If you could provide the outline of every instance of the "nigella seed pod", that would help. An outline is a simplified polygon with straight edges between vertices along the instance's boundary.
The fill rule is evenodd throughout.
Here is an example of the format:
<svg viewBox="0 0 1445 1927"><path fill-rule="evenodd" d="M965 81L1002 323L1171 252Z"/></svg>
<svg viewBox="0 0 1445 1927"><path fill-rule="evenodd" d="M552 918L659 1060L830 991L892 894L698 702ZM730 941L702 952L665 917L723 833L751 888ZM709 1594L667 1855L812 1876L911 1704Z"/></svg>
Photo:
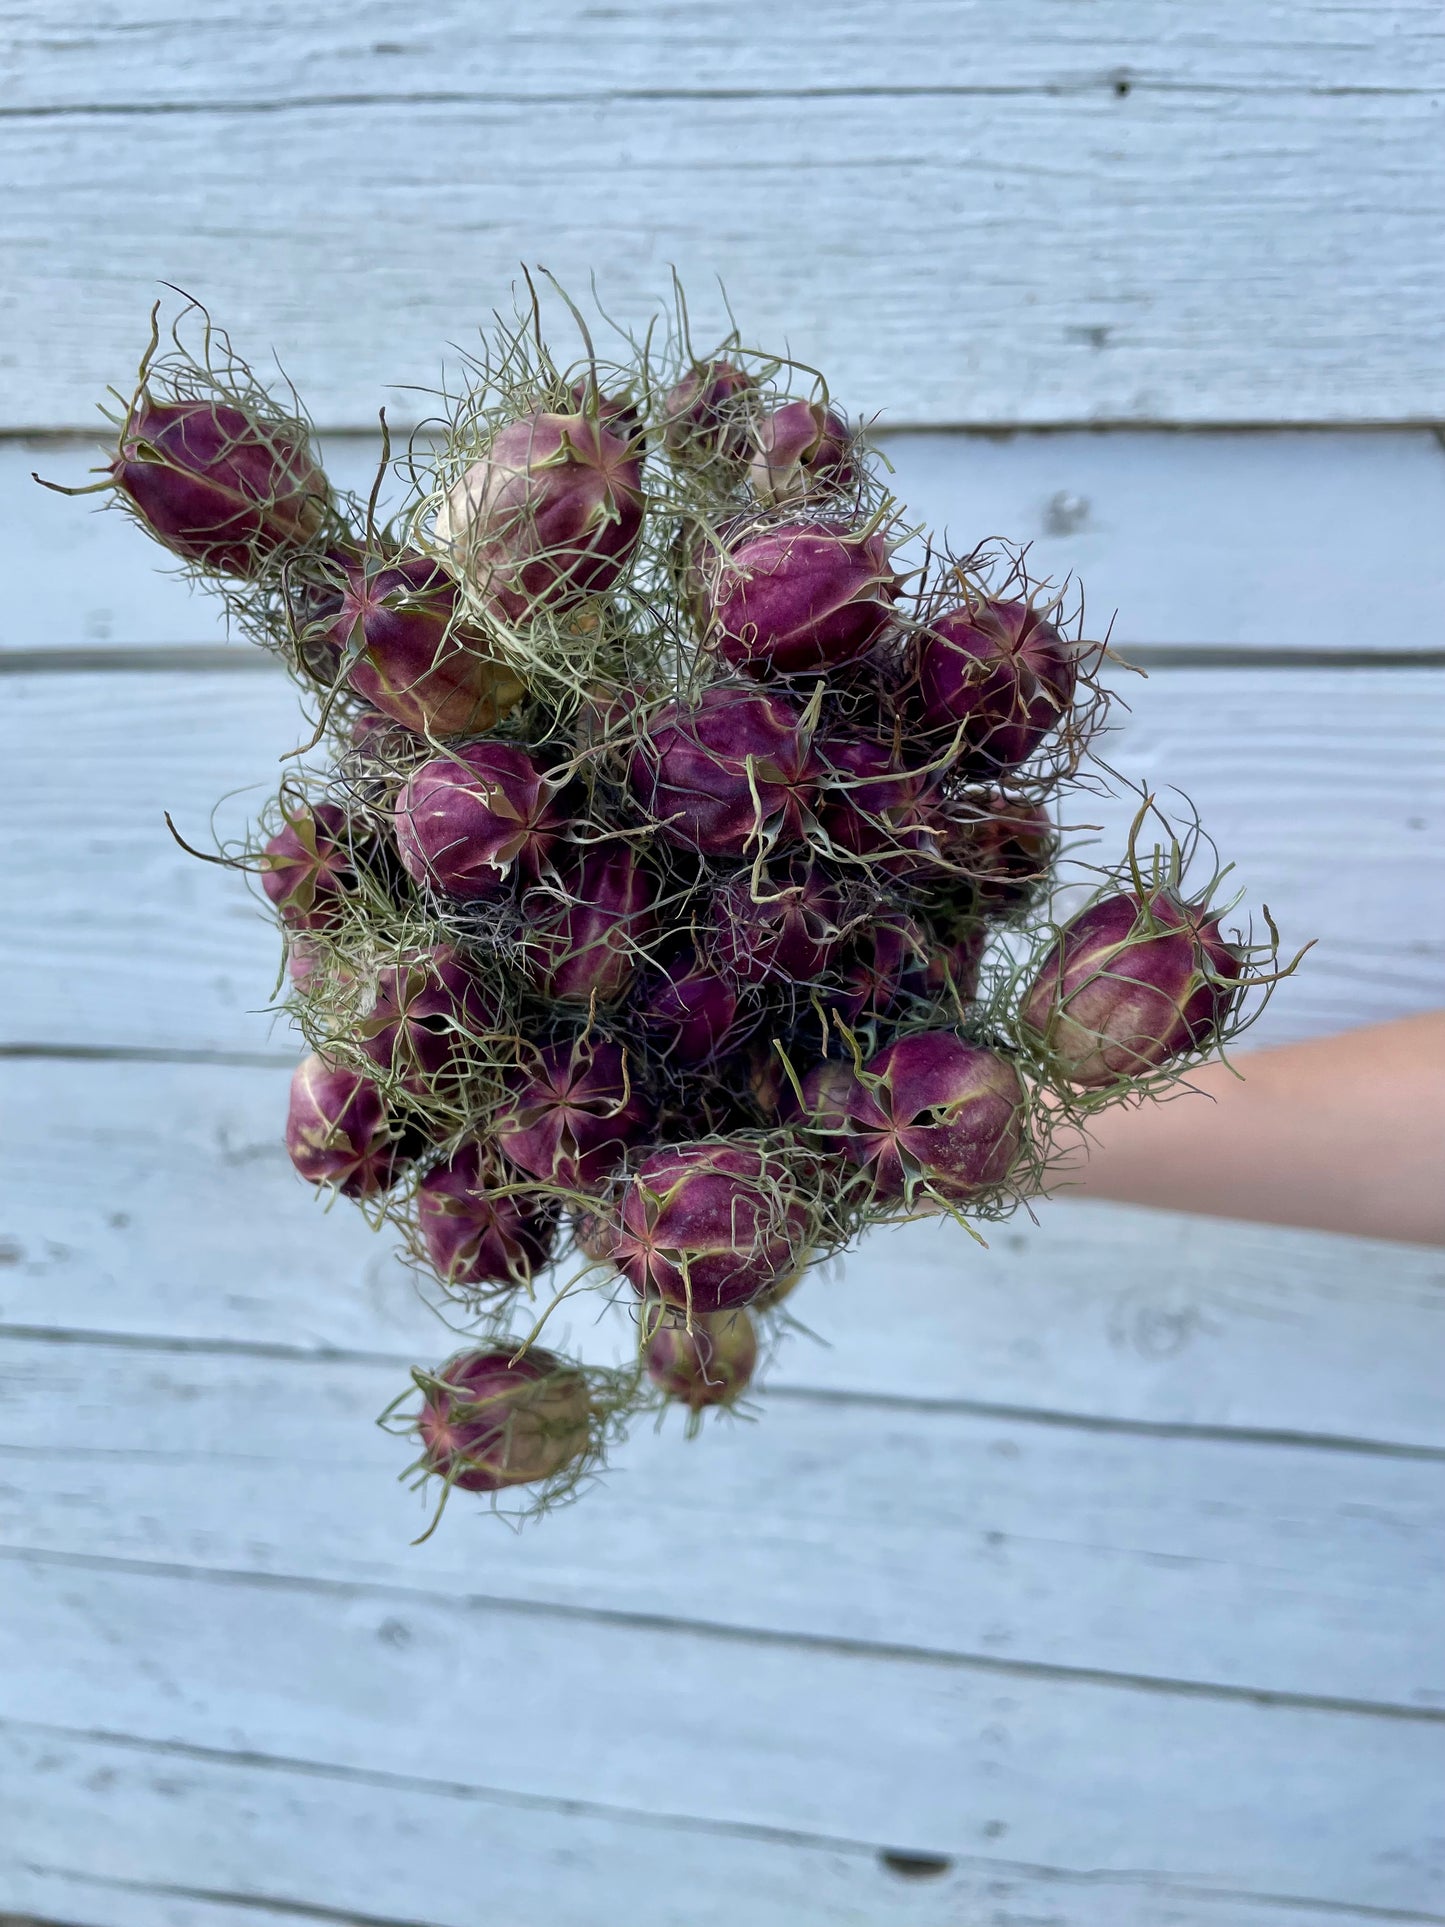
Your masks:
<svg viewBox="0 0 1445 1927"><path fill-rule="evenodd" d="M1106 897L1080 912L1060 932L1024 1001L1020 1023L1053 1071L1078 1088L1096 1088L1143 1076L1191 1051L1209 1047L1217 1038L1237 998L1242 971L1241 953L1227 942L1205 904L1186 904L1161 890L1144 899L1131 892Z"/></svg>
<svg viewBox="0 0 1445 1927"><path fill-rule="evenodd" d="M747 1090L756 1108L769 1120L787 1117L787 1106L793 1099L793 1089L778 1052L771 1041L765 1037L757 1041L748 1051L745 1061Z"/></svg>
<svg viewBox="0 0 1445 1927"><path fill-rule="evenodd" d="M493 655L485 638L457 621L457 588L437 561L411 550L387 557L335 551L326 565L337 592L335 605L306 634L325 633L350 687L370 704L410 730L426 735L453 736L488 730L513 707L525 690L516 675Z"/></svg>
<svg viewBox="0 0 1445 1927"><path fill-rule="evenodd" d="M758 1351L756 1330L747 1310L739 1309L695 1315L690 1325L675 1313L661 1319L645 1345L644 1358L649 1378L669 1398L683 1404L695 1413L709 1406L732 1404L749 1385L756 1367Z"/></svg>
<svg viewBox="0 0 1445 1927"><path fill-rule="evenodd" d="M293 928L288 933L286 945L287 971L292 983L303 998L315 998L328 983L340 986L349 985L354 982L354 973L325 941L307 928Z"/></svg>
<svg viewBox="0 0 1445 1927"><path fill-rule="evenodd" d="M817 977L826 967L845 937L845 913L842 892L820 865L796 855L759 878L749 869L726 880L714 890L706 911L711 928L709 955L718 967L744 983L780 979L806 983Z"/></svg>
<svg viewBox="0 0 1445 1927"><path fill-rule="evenodd" d="M987 929L982 923L972 922L963 925L946 940L929 945L917 968L911 971L905 987L913 988L935 1000L947 998L962 1006L975 1000L978 993L982 960L987 938Z"/></svg>
<svg viewBox="0 0 1445 1927"><path fill-rule="evenodd" d="M639 452L622 416L538 411L500 429L481 458L469 466L451 489L435 521L432 542L500 620L516 623L529 619L541 607L558 607L583 596L605 595L615 586L639 539L645 502Z"/></svg>
<svg viewBox="0 0 1445 1927"><path fill-rule="evenodd" d="M143 392L129 412L111 468L112 478L150 534L172 552L215 573L253 579L281 555L304 546L324 524L331 502L329 485L300 432L270 425L236 405L203 399L158 402Z"/></svg>
<svg viewBox="0 0 1445 1927"><path fill-rule="evenodd" d="M918 923L901 912L891 911L870 923L852 940L837 972L837 989L827 993L827 999L849 1027L879 1018L891 1009L912 979L916 979L928 956L928 942Z"/></svg>
<svg viewBox="0 0 1445 1927"><path fill-rule="evenodd" d="M611 1265L617 1225L608 1210L574 1212L572 1219L573 1241L578 1251L594 1265Z"/></svg>
<svg viewBox="0 0 1445 1927"><path fill-rule="evenodd" d="M1047 881L1059 840L1052 819L1044 805L1000 791L965 794L952 817L940 821L939 846L943 864L967 877L973 887L978 911L985 915L1005 915L1029 905Z"/></svg>
<svg viewBox="0 0 1445 1927"><path fill-rule="evenodd" d="M825 791L818 822L836 849L888 874L904 876L925 869L937 854L936 780L931 772L905 767L892 745L873 738L834 736L820 744L819 753L825 768Z"/></svg>
<svg viewBox="0 0 1445 1927"><path fill-rule="evenodd" d="M657 1149L638 1166L624 1188L613 1258L641 1296L686 1308L693 1316L747 1304L793 1267L806 1246L807 1216L801 1200L756 1145L738 1141L703 1141Z"/></svg>
<svg viewBox="0 0 1445 1927"><path fill-rule="evenodd" d="M704 634L713 649L735 667L760 675L824 670L856 660L870 650L890 621L902 581L891 566L889 542L882 533L826 522L785 523L746 530L710 559L705 569L702 601Z"/></svg>
<svg viewBox="0 0 1445 1927"><path fill-rule="evenodd" d="M356 1025L355 1036L365 1054L383 1070L398 1078L415 1095L425 1095L437 1081L456 1074L469 1040L496 1028L497 1014L491 998L459 955L447 945L414 954L380 971L373 1009Z"/></svg>
<svg viewBox="0 0 1445 1927"><path fill-rule="evenodd" d="M548 1261L556 1240L561 1211L555 1201L539 1201L511 1193L496 1159L476 1140L464 1143L448 1161L431 1169L419 1182L416 1201L417 1227L428 1259L442 1281L452 1288L525 1286Z"/></svg>
<svg viewBox="0 0 1445 1927"><path fill-rule="evenodd" d="M919 1186L958 1204L976 1200L1006 1183L1021 1154L1025 1094L1014 1065L994 1051L968 1044L951 1031L927 1031L907 1036L870 1057L847 1104L852 1130L845 1142L851 1159L871 1178L877 1200L912 1199Z"/></svg>
<svg viewBox="0 0 1445 1927"><path fill-rule="evenodd" d="M962 734L963 751L981 766L1006 772L1022 764L1069 713L1077 682L1076 652L1051 622L1026 602L974 600L934 618L914 642L917 690L923 726L938 736Z"/></svg>
<svg viewBox="0 0 1445 1927"><path fill-rule="evenodd" d="M534 878L546 868L566 824L553 783L541 773L525 750L510 744L477 741L426 763L409 778L397 797L394 813L395 840L403 865L414 880L460 900L493 897L505 890L515 872Z"/></svg>
<svg viewBox="0 0 1445 1927"><path fill-rule="evenodd" d="M616 433L626 438L641 453L646 445L641 410L630 393L603 394L595 381L591 378L573 383L570 393L576 414L597 417Z"/></svg>
<svg viewBox="0 0 1445 1927"><path fill-rule="evenodd" d="M301 1176L317 1186L329 1185L347 1197L362 1198L382 1192L392 1184L406 1159L388 1115L386 1104L375 1081L361 1073L329 1064L312 1054L297 1067L291 1082L285 1141L292 1163Z"/></svg>
<svg viewBox="0 0 1445 1927"><path fill-rule="evenodd" d="M758 426L755 451L749 467L749 480L757 497L774 506L850 487L858 475L853 436L843 415L823 402L798 400L786 403L768 413Z"/></svg>
<svg viewBox="0 0 1445 1927"><path fill-rule="evenodd" d="M803 1075L797 1090L789 1089L783 1108L783 1117L797 1129L821 1141L823 1149L835 1152L852 1128L850 1107L860 1086L852 1060L830 1058L813 1065Z"/></svg>
<svg viewBox="0 0 1445 1927"><path fill-rule="evenodd" d="M604 1182L653 1123L653 1106L632 1082L629 1062L622 1048L589 1035L571 1043L546 1046L508 1079L508 1092L494 1125L497 1144L511 1163L532 1176L570 1191L589 1190Z"/></svg>
<svg viewBox="0 0 1445 1927"><path fill-rule="evenodd" d="M425 1397L416 1425L424 1446L423 1469L462 1490L484 1492L551 1479L586 1455L591 1446L592 1404L583 1372L539 1348L518 1356L513 1348L459 1354L432 1375L417 1375Z"/></svg>
<svg viewBox="0 0 1445 1927"><path fill-rule="evenodd" d="M728 976L702 962L691 950L669 963L643 975L635 991L632 1008L652 1045L676 1064L691 1067L713 1062L739 1043L739 990Z"/></svg>
<svg viewBox="0 0 1445 1927"><path fill-rule="evenodd" d="M700 467L715 461L738 465L745 458L748 444L748 416L757 385L748 374L724 360L695 364L664 397L659 413L664 445L673 462Z"/></svg>
<svg viewBox="0 0 1445 1927"><path fill-rule="evenodd" d="M295 931L327 928L337 922L345 894L355 883L352 824L344 808L324 802L313 807L288 807L283 803L284 827L264 845L260 881L282 921Z"/></svg>
<svg viewBox="0 0 1445 1927"><path fill-rule="evenodd" d="M628 785L635 799L667 841L707 856L739 856L758 844L778 846L799 841L816 797L818 766L800 711L784 698L750 688L721 684L705 689L695 706L668 704L650 721L629 762Z"/></svg>
<svg viewBox="0 0 1445 1927"><path fill-rule="evenodd" d="M541 994L551 1000L604 1005L615 1003L629 987L643 958L643 946L657 928L655 879L634 850L624 843L606 843L578 852L560 866L554 883L529 891L521 903L529 970Z"/></svg>

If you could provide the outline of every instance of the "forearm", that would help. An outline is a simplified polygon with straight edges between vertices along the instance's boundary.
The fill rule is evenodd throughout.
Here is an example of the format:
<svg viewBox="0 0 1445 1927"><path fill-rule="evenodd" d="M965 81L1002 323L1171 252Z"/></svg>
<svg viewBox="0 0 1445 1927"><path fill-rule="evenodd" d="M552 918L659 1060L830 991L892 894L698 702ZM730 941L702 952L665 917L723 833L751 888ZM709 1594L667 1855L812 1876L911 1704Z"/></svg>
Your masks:
<svg viewBox="0 0 1445 1927"><path fill-rule="evenodd" d="M1445 1011L1332 1037L1238 1056L1232 1068L1213 1062L1189 1074L1190 1089L1165 1102L1105 1111L1091 1122L1089 1155L1074 1152L1063 1190L1164 1208L1422 1243L1445 1244Z"/></svg>

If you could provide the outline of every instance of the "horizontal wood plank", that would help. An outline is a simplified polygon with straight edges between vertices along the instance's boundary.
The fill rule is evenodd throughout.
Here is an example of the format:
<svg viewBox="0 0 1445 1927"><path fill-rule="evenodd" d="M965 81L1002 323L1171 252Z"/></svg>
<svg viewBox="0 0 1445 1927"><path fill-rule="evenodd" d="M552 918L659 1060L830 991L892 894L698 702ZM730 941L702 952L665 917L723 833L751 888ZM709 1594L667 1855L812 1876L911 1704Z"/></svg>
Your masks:
<svg viewBox="0 0 1445 1927"><path fill-rule="evenodd" d="M0 1043L10 1046L284 1052L290 1048L285 1024L263 1014L279 969L279 944L238 877L185 855L165 831L166 809L186 836L205 845L213 812L220 832L236 834L280 782L280 757L306 738L294 695L280 674L95 673L18 675L5 679L4 750L12 784L12 833L0 855L5 901L24 908L0 932ZM1190 797L1248 895L1243 916L1271 907L1289 944L1320 938L1298 978L1283 986L1255 1037L1285 1039L1428 1007L1440 1002L1445 951L1445 860L1442 855L1441 671L1262 671L1238 677L1201 670L1159 670L1148 678L1116 678L1132 709L1103 750L1131 781L1149 784L1180 817ZM1082 799L1068 821L1103 825L1102 850L1121 855L1132 805L1123 792L1111 802Z"/></svg>
<svg viewBox="0 0 1445 1927"><path fill-rule="evenodd" d="M686 1444L679 1423L639 1425L583 1501L514 1536L467 1495L455 1494L434 1538L413 1548L437 1501L396 1484L413 1451L373 1423L408 1381L385 1362L200 1355L11 1339L0 1355L0 1542L7 1550L302 1581L359 1583L432 1598L488 1597L573 1611L583 1640L595 1613L710 1625L773 1641L911 1651L982 1670L1077 1673L1445 1713L1445 1661L1436 1638L1445 1463L1235 1439L1140 1439L956 1412L763 1396L754 1423L720 1421Z"/></svg>
<svg viewBox="0 0 1445 1927"><path fill-rule="evenodd" d="M966 548L991 535L1030 545L1030 565L1040 577L1082 581L1092 626L1127 648L1177 645L1352 654L1445 652L1445 556L1436 534L1445 519L1445 447L1428 431L1190 434L1121 430L1108 433L882 436L879 445L894 470L892 484L912 515ZM9 508L0 526L0 572L11 587L0 614L0 651L154 649L225 641L218 607L167 572L163 553L120 514L66 500L29 483L31 470L68 483L82 482L99 453L95 442L0 443L0 490ZM370 436L332 436L322 452L336 484L365 494L373 480L377 445ZM1394 556L1387 602L1379 593L1380 557Z"/></svg>
<svg viewBox="0 0 1445 1927"><path fill-rule="evenodd" d="M1436 1788L1445 1763L1445 1724L1084 1682L1003 1677L940 1663L748 1642L709 1632L554 1616L495 1604L126 1570L35 1560L9 1562L0 1672L0 1720L139 1741L500 1791L530 1801L573 1802L745 1829L776 1829L922 1853L975 1854L1005 1840L1009 1859L1118 1876L1145 1868L1201 1886L1424 1911L1441 1893Z"/></svg>
<svg viewBox="0 0 1445 1927"><path fill-rule="evenodd" d="M594 1927L623 1919L637 1927L823 1927L935 1927L942 1920L1011 1927L1024 1920L1056 1927L1376 1927L1382 1913L1324 1897L1248 1892L1230 1877L1211 1890L1202 1878L1136 1868L1045 1866L1016 1857L1005 1823L979 1818L986 1838L976 1852L910 1863L866 1843L791 1834L779 1826L716 1828L661 1811L632 1815L590 1805L534 1803L460 1779L456 1747L445 1746L436 1779L413 1778L383 1768L367 1775L137 1743L107 1736L7 1727L0 1751L0 1795L18 1843L0 1846L0 1879L14 1904L88 1927L304 1927L475 1927L479 1910L514 1927ZM1401 1927L1439 1927L1433 1896L1422 1908L1386 1915Z"/></svg>
<svg viewBox="0 0 1445 1927"><path fill-rule="evenodd" d="M816 1274L792 1302L802 1326L772 1362L769 1390L799 1396L953 1402L1001 1415L1011 1408L1072 1423L1146 1428L1139 1452L1152 1450L1147 1428L1215 1428L1445 1450L1445 1389L1437 1365L1445 1339L1445 1260L1439 1252L1058 1199L994 1231L986 1252L942 1222L875 1230L855 1255ZM280 1139L286 1069L37 1060L0 1065L0 1162L11 1177L0 1211L0 1322L10 1334L99 1335L175 1350L174 1373L184 1375L188 1350L267 1349L316 1356L337 1350L388 1362L402 1384L408 1364L436 1358L456 1342L422 1302L412 1277L348 1204L326 1213L288 1165ZM590 1347L592 1306L565 1335Z"/></svg>
<svg viewBox="0 0 1445 1927"><path fill-rule="evenodd" d="M1445 81L1445 54L1437 11L1419 0L1334 5L1328 0L1221 0L1206 17L1182 14L1163 0L1098 0L1083 10L1058 0L1020 9L1004 0L907 0L884 10L873 0L838 0L821 34L803 13L778 12L757 0L738 0L725 19L706 5L629 0L599 8L582 0L534 0L522 15L479 20L463 0L438 0L423 17L406 14L393 0L324 0L301 17L266 0L229 0L173 21L85 0L58 22L34 5L7 9L0 40L14 72L13 111L53 112L185 107L367 93L624 99L661 93L684 99L741 91L766 97L805 91L981 94L1004 89L1056 92L1096 88L1235 89L1248 92L1421 91Z"/></svg>
<svg viewBox="0 0 1445 1927"><path fill-rule="evenodd" d="M409 96L316 94L257 113L244 104L192 112L43 114L0 122L0 164L15 188L0 208L0 245L11 268L0 296L0 428L84 427L106 383L126 381L145 339L145 312L161 281L199 293L258 366L275 351L322 424L365 428L385 402L398 422L419 412L410 384L435 385L447 343L465 344L530 262L582 291L595 270L607 309L633 327L655 311L675 266L692 290L699 337L723 325L719 275L750 339L787 342L859 410L898 425L1432 421L1445 411L1435 326L1445 293L1445 221L1435 96L1412 91L1419 68L1401 54L1407 89L1252 92L1101 87L907 96L799 90L781 99L736 91L691 98Z"/></svg>

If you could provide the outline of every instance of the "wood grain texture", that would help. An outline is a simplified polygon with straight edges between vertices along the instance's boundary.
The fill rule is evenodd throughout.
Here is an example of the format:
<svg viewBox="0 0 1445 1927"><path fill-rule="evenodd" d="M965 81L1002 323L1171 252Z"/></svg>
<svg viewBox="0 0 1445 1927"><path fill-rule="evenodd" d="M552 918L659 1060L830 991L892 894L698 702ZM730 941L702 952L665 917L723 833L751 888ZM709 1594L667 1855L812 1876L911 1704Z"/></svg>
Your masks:
<svg viewBox="0 0 1445 1927"><path fill-rule="evenodd" d="M5 679L4 748L15 797L12 834L0 857L6 901L25 908L0 934L0 1039L5 1045L285 1052L286 1026L262 1014L277 976L279 944L235 875L185 856L164 830L165 809L191 840L205 842L213 809L221 831L237 832L279 782L279 756L306 738L293 694L283 678L243 671L191 676L179 672L16 675ZM1440 833L1444 675L1437 671L1261 671L1236 678L1198 669L1117 679L1133 710L1103 751L1132 780L1184 792L1238 873L1254 916L1268 903L1290 943L1321 939L1305 968L1276 998L1257 1036L1283 1039L1431 1006L1441 1000L1445 915ZM1070 820L1102 825L1105 851L1121 854L1132 807L1121 797L1107 803L1084 799Z"/></svg>
<svg viewBox="0 0 1445 1927"><path fill-rule="evenodd" d="M492 1603L241 1580L237 1576L90 1567L38 1558L8 1563L0 1720L181 1748L492 1790L523 1799L815 1836L950 1856L1005 1841L1010 1859L1119 1876L1146 1867L1202 1887L1330 1898L1345 1904L1427 1910L1442 1893L1437 1786L1445 1761L1445 1724L1068 1680L997 1676L921 1658L811 1650L805 1666L790 1646L689 1628L564 1617ZM1279 1790L1278 1804L1256 1799L1260 1783Z"/></svg>
<svg viewBox="0 0 1445 1927"><path fill-rule="evenodd" d="M0 1542L13 1557L77 1559L465 1601L476 1595L572 1613L583 1642L598 1615L662 1627L699 1624L794 1648L804 1665L821 1644L872 1658L899 1653L1008 1677L1107 1675L1122 1683L1445 1713L1445 1665L1436 1635L1445 1503L1445 1454L1421 1459L1235 1439L1167 1438L1142 1451L1137 1437L940 1410L764 1395L752 1423L720 1421L686 1444L679 1423L641 1424L582 1502L515 1536L456 1493L434 1538L413 1548L437 1501L396 1484L415 1448L377 1430L373 1420L408 1385L405 1373L381 1361L181 1353L36 1339L8 1342L0 1371Z"/></svg>
<svg viewBox="0 0 1445 1927"><path fill-rule="evenodd" d="M1005 1824L978 1816L979 1851L951 1855L933 1878L899 1878L870 1843L791 1833L778 1825L714 1827L668 1810L629 1814L589 1804L537 1801L465 1783L449 1746L431 1778L381 1769L361 1773L71 1732L8 1727L0 1751L0 1793L24 1847L1 1849L0 1874L16 1903L92 1927L297 1927L320 1920L341 1927L475 1927L479 1895L509 1927L589 1927L621 1919L640 1927L801 1927L937 1927L941 1920L993 1927L1297 1927L1439 1927L1437 1905L1387 1912L1331 1898L1250 1892L1232 1878L1218 1884L1141 1865L1127 1870L1031 1864L1015 1851Z"/></svg>
<svg viewBox="0 0 1445 1927"><path fill-rule="evenodd" d="M941 1402L1003 1417L1010 1409L1078 1424L1145 1428L1135 1442L1142 1462L1153 1449L1148 1428L1201 1428L1445 1450L1445 1390L1437 1365L1445 1339L1445 1257L1430 1251L1058 1199L994 1231L988 1252L963 1242L951 1226L923 1223L873 1232L857 1255L815 1277L795 1303L804 1326L774 1360L768 1384L778 1395ZM0 1063L0 1161L10 1178L0 1210L0 1326L8 1338L96 1334L175 1357L170 1370L183 1375L189 1353L276 1352L304 1359L334 1351L385 1365L403 1380L408 1364L437 1356L451 1342L391 1251L346 1204L326 1213L290 1168L279 1139L287 1069L35 1060ZM568 1338L593 1343L585 1321Z"/></svg>
<svg viewBox="0 0 1445 1927"><path fill-rule="evenodd" d="M11 268L0 296L0 427L83 427L107 382L125 381L145 339L145 311L162 280L201 294L259 367L274 349L323 425L367 427L383 402L399 421L419 412L410 384L435 385L446 343L466 343L529 262L582 290L595 270L608 309L634 327L654 311L675 265L691 289L701 339L721 324L720 276L750 338L787 342L859 410L901 425L1432 421L1445 412L1435 324L1445 295L1445 209L1435 96L1414 91L1062 90L899 95L800 90L775 98L737 91L687 98L389 96L382 78L365 97L312 95L261 113L244 104L181 112L45 113L0 121L0 165L16 187L0 208L0 245Z"/></svg>
<svg viewBox="0 0 1445 1927"><path fill-rule="evenodd" d="M1092 626L1102 633L1112 616L1120 646L1228 646L1264 651L1445 651L1445 555L1437 535L1445 520L1445 446L1429 431L1189 434L1121 430L1001 436L916 434L880 438L896 491L914 516L966 548L991 535L1030 545L1030 566L1041 576L1082 580ZM166 572L164 554L121 515L63 499L30 483L31 470L74 484L99 457L95 442L0 443L0 572L10 588L0 609L0 651L131 649L224 642L217 607ZM373 480L377 445L370 436L333 436L322 451L336 484L365 493Z"/></svg>
<svg viewBox="0 0 1445 1927"><path fill-rule="evenodd" d="M1035 1927L1445 1927L1440 1805L1445 1689L1433 1626L1445 1444L1442 1254L1055 1200L978 1251L939 1224L890 1230L806 1290L751 1424L634 1435L587 1502L516 1538L460 1508L423 1548L398 1445L369 1423L413 1362L452 1348L391 1252L346 1207L324 1216L277 1143L293 1039L263 1016L276 943L237 881L179 855L160 821L241 823L300 734L293 695L264 667L87 672L77 651L212 645L217 631L122 522L34 491L23 471L85 465L74 447L0 445L0 646L68 671L0 677L11 813L0 861L0 1164L0 1909L91 1927L600 1927ZM721 273L747 330L821 361L849 407L901 426L1422 422L1445 414L1441 16L1403 0L1226 0L1207 14L1151 0L840 0L825 24L751 0L538 0L524 9L231 0L171 17L129 0L1 4L0 431L74 429L135 356L158 279L195 287L260 363L275 348L325 425L355 430L420 412L409 391L537 259L635 318L684 271L703 327ZM1438 655L1445 455L1425 434L896 436L887 444L909 503L965 545L987 532L1033 541L1041 570L1076 569L1125 644ZM1440 673L1303 667L1154 673L1113 753L1129 774L1190 791L1258 905L1323 943L1258 1035L1295 1036L1442 1000ZM359 432L331 454L344 481L361 480L369 444ZM594 1354L623 1342L617 1316L574 1336Z"/></svg>
<svg viewBox="0 0 1445 1927"><path fill-rule="evenodd" d="M602 8L581 0L536 0L519 14L497 9L483 22L465 0L439 0L420 18L388 0L325 0L301 16L271 0L225 0L195 15L172 18L89 0L57 19L42 5L10 3L0 15L0 43L13 66L12 111L26 113L193 107L369 93L544 98L562 93L605 101L660 94L687 99L732 92L774 96L806 91L984 94L1001 90L1077 91L1118 87L1259 92L1423 92L1445 80L1445 55L1437 10L1421 1L1221 0L1205 18L1155 0L1098 0L1084 8L1058 0L1017 7L1004 0L906 0L884 11L872 0L837 0L823 33L805 15L741 0L725 16L700 1L621 0Z"/></svg>

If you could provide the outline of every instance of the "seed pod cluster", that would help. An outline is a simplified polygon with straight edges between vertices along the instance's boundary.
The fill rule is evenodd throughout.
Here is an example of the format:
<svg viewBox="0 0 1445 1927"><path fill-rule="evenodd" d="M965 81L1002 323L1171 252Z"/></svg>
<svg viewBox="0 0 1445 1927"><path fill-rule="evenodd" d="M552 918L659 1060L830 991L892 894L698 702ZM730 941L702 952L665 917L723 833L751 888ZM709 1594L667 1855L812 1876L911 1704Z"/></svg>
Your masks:
<svg viewBox="0 0 1445 1927"><path fill-rule="evenodd" d="M469 1347L414 1380L418 1403L390 1420L417 1440L420 1480L543 1506L577 1489L636 1410L676 1403L690 1424L744 1395L805 1271L883 1219L929 1212L998 1219L1048 1186L1053 1134L1103 1104L1161 1091L1246 1021L1245 994L1273 981L1273 948L1229 931L1196 862L1200 833L1147 845L1148 798L1117 866L1069 853L1068 798L1087 770L1105 653L1012 552L952 555L911 527L864 438L813 376L730 339L699 355L683 327L562 367L529 313L493 341L433 437L384 474L366 504L330 487L303 419L264 394L237 360L151 354L119 431L107 482L155 538L222 595L240 628L280 653L316 706L316 743L236 862L253 871L287 942L290 1008L312 1051L295 1076L285 1140L300 1176L396 1227ZM633 1308L636 1344L606 1367L572 1364L550 1351L549 1313L587 1283ZM1055 916L1066 856L1093 886L1071 917ZM376 497L400 473L411 493L385 524Z"/></svg>

